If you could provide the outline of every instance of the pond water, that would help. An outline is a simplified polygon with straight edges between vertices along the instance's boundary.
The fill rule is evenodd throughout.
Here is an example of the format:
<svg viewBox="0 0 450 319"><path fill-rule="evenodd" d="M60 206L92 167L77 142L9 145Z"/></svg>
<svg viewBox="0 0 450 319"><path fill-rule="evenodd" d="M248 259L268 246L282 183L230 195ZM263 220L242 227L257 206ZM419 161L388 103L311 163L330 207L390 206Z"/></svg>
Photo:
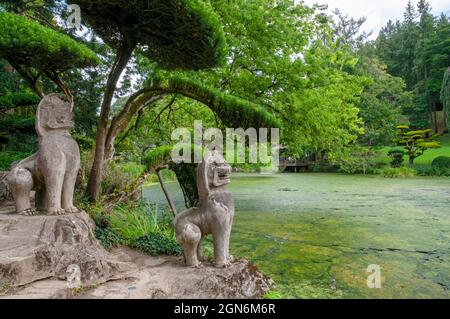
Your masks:
<svg viewBox="0 0 450 319"><path fill-rule="evenodd" d="M252 260L277 283L277 289L284 298L450 298L450 178L385 179L380 177L350 176L335 174L282 174L276 175L234 174L229 187L236 201L236 212L231 245L232 254ZM369 289L367 283L369 265L379 265L381 272L381 289ZM165 199L158 185L144 187L144 196L149 200L164 204ZM184 208L182 194L176 182L168 185L180 210Z"/></svg>

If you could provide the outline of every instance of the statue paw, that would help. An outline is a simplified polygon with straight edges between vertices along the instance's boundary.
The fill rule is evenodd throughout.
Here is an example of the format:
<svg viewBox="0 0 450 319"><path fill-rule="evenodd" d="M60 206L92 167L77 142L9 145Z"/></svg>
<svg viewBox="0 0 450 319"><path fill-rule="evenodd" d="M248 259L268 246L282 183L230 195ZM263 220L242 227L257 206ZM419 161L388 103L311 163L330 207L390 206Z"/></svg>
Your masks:
<svg viewBox="0 0 450 319"><path fill-rule="evenodd" d="M47 212L47 215L52 216L58 216L65 215L66 213L66 211L64 209L60 208L49 208Z"/></svg>
<svg viewBox="0 0 450 319"><path fill-rule="evenodd" d="M203 268L205 266L200 262L196 263L198 264L192 266L192 268L199 269Z"/></svg>
<svg viewBox="0 0 450 319"><path fill-rule="evenodd" d="M64 212L71 214L77 214L81 212L81 210L76 207L72 207L64 210L66 211Z"/></svg>
<svg viewBox="0 0 450 319"><path fill-rule="evenodd" d="M35 209L31 208L30 208L28 209L27 209L23 211L18 213L19 215L26 216L34 216L38 214L38 213Z"/></svg>
<svg viewBox="0 0 450 319"><path fill-rule="evenodd" d="M214 267L219 268L226 268L230 266L231 266L231 262L227 261L228 262L218 262L214 263Z"/></svg>

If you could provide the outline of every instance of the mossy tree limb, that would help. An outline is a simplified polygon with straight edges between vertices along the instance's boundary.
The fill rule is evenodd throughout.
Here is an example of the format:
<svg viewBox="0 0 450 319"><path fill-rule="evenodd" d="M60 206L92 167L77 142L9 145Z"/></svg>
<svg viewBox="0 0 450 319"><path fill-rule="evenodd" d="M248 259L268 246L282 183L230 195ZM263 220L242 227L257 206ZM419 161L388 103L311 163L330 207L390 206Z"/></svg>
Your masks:
<svg viewBox="0 0 450 319"><path fill-rule="evenodd" d="M146 56L163 68L196 70L213 67L223 61L226 52L225 37L219 19L208 3L200 0L165 0L136 0L132 1L118 0L109 1L95 0L80 0L75 3L80 6L85 21L107 44L117 51L117 58L109 76L97 128L95 158L91 171L88 186L89 197L92 202L98 200L101 190L102 173L105 161L112 153L104 147L109 144L107 131L112 99L119 77L129 61L134 50L139 47Z"/></svg>

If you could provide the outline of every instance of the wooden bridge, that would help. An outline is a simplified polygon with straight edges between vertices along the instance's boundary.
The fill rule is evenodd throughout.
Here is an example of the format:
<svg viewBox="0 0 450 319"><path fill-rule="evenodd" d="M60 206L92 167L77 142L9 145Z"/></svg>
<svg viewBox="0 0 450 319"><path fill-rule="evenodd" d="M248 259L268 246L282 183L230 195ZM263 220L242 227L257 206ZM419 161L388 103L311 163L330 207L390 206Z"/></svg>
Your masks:
<svg viewBox="0 0 450 319"><path fill-rule="evenodd" d="M316 163L314 161L300 160L296 160L280 159L279 164L279 172L283 172L287 170L291 170L295 172L299 172L308 170L311 167Z"/></svg>

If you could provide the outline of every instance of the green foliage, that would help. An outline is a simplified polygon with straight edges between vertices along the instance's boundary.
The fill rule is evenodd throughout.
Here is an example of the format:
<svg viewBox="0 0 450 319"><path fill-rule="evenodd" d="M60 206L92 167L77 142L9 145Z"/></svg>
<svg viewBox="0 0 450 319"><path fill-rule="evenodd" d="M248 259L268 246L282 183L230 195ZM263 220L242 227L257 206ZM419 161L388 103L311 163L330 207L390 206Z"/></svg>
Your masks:
<svg viewBox="0 0 450 319"><path fill-rule="evenodd" d="M381 171L381 175L384 177L391 178L407 178L414 177L417 175L417 171L415 169L408 167L401 167L397 168L385 168Z"/></svg>
<svg viewBox="0 0 450 319"><path fill-rule="evenodd" d="M182 254L182 248L173 236L168 236L163 233L151 233L147 235L137 239L132 242L131 246L149 254L153 256L166 255L173 255L177 256Z"/></svg>
<svg viewBox="0 0 450 319"><path fill-rule="evenodd" d="M442 83L442 76L450 64L450 22L447 16L443 14L439 17L433 16L427 1L420 0L416 10L410 3L407 8L404 21L389 22L381 31L376 42L377 53L381 60L387 64L389 73L403 78L407 85L407 89L414 93L414 103L404 110L405 114L409 117L412 126L419 128L425 128L433 124L433 130L437 130L436 123L430 123L431 113L439 110L439 100Z"/></svg>
<svg viewBox="0 0 450 319"><path fill-rule="evenodd" d="M200 81L184 75L179 75L175 76L171 76L152 78L145 84L153 91L158 92L162 90L168 93L179 93L205 104L219 117L224 124L230 127L280 127L281 123L278 119L259 105L249 101L226 93L207 84Z"/></svg>
<svg viewBox="0 0 450 319"><path fill-rule="evenodd" d="M115 49L133 48L140 44L145 55L162 67L167 68L199 69L212 67L222 62L226 52L226 44L220 20L206 1L196 0L172 0L161 1L157 0L139 1L115 0L111 1L95 0L82 0L75 2L80 6L85 20L105 42Z"/></svg>
<svg viewBox="0 0 450 319"><path fill-rule="evenodd" d="M387 154L391 159L390 166L393 168L397 168L401 167L404 161L404 157L406 154L405 150L397 147L397 148L390 149Z"/></svg>
<svg viewBox="0 0 450 319"><path fill-rule="evenodd" d="M211 83L216 83L229 92L262 105L282 122L283 131L281 143L288 146L293 155L300 155L307 149L332 152L339 150L356 139L357 134L361 133L357 107L365 79L350 74L357 61L356 56L336 41L328 20L323 18L324 14L302 4L288 0L275 1L255 0L247 1L231 0L229 1L213 1L212 5L222 18L230 50L228 67L218 69L211 73L200 75Z"/></svg>
<svg viewBox="0 0 450 319"><path fill-rule="evenodd" d="M113 230L110 228L106 227L106 228L98 226L94 229L94 234L96 238L100 241L105 249L109 251L113 248L114 248L123 244L124 244L124 240Z"/></svg>
<svg viewBox="0 0 450 319"><path fill-rule="evenodd" d="M31 155L31 154L32 153L24 152L1 151L3 152L0 152L0 170L5 171L10 169L12 164L21 160Z"/></svg>
<svg viewBox="0 0 450 319"><path fill-rule="evenodd" d="M385 66L381 64L371 50L371 46L367 45L358 52L360 59L358 66L359 72L372 79L366 86L361 98L361 102L359 106L361 118L364 120L364 134L358 139L363 143L369 146L380 146L389 145L395 136L397 124L407 121L407 118L402 114L403 110L409 108L412 102L412 97L411 93L406 91L406 86L404 80L398 77L394 77L387 73Z"/></svg>
<svg viewBox="0 0 450 319"><path fill-rule="evenodd" d="M440 148L442 144L436 139L440 136L437 134L432 134L432 129L422 130L410 130L408 126L404 125L397 126L397 136L394 140L395 143L404 147L406 154L409 158L409 163L411 166L414 162L414 160L424 154L427 149Z"/></svg>
<svg viewBox="0 0 450 319"><path fill-rule="evenodd" d="M180 164L171 163L169 167L173 171L175 172L178 182L183 193L185 205L188 209L189 208L197 206L198 201L197 176L197 164L193 163L178 163Z"/></svg>
<svg viewBox="0 0 450 319"><path fill-rule="evenodd" d="M97 56L90 49L67 36L55 31L29 19L12 13L0 12L0 28L2 31L0 35L0 56L6 59L14 66L26 67L35 69L41 72L53 72L58 73L74 67L87 67L99 63Z"/></svg>
<svg viewBox="0 0 450 319"><path fill-rule="evenodd" d="M446 156L441 156L436 158L435 158L432 163L432 166L436 168L443 168L450 169L450 157Z"/></svg>
<svg viewBox="0 0 450 319"><path fill-rule="evenodd" d="M26 91L23 91L15 93L8 92L0 97L0 114L5 111L13 109L20 107L32 106L36 106L40 101L39 97L34 93Z"/></svg>
<svg viewBox="0 0 450 319"><path fill-rule="evenodd" d="M282 299L282 296L280 292L274 290L270 290L270 291L263 295L262 298L262 299L271 300L275 300Z"/></svg>
<svg viewBox="0 0 450 319"><path fill-rule="evenodd" d="M443 78L440 96L444 107L444 111L447 124L447 128L450 129L450 67L449 67L444 74L444 78Z"/></svg>
<svg viewBox="0 0 450 319"><path fill-rule="evenodd" d="M105 170L105 174L104 178L102 182L102 187L105 194L112 194L116 192L125 190L128 186L134 183L145 171L145 167L146 166L131 162L122 162L118 157L115 161L111 161L107 163Z"/></svg>
<svg viewBox="0 0 450 319"><path fill-rule="evenodd" d="M4 119L0 120L0 131L8 131L12 133L24 132L33 134L35 131L35 120L34 116L32 117L13 116L9 116Z"/></svg>
<svg viewBox="0 0 450 319"><path fill-rule="evenodd" d="M159 214L157 205L152 203L141 203L137 206L124 205L117 207L108 215L104 215L101 207L90 206L88 210L90 211L96 224L95 233L96 238L100 240L105 248L109 250L120 245L126 245L138 249L155 256L160 255L180 255L182 252L181 246L177 243L171 221L168 211L164 211Z"/></svg>
<svg viewBox="0 0 450 319"><path fill-rule="evenodd" d="M95 143L95 141L91 138L77 133L73 133L72 136L76 141L80 147L81 150L88 150L92 149Z"/></svg>
<svg viewBox="0 0 450 319"><path fill-rule="evenodd" d="M149 168L155 168L162 165L167 165L171 160L171 154L173 147L172 145L168 145L166 146L162 146L151 150L144 154L143 163Z"/></svg>
<svg viewBox="0 0 450 319"><path fill-rule="evenodd" d="M176 163L172 162L171 154L174 147L169 145L156 148L146 153L143 161L147 167L147 169L153 169L163 165L168 165L169 169L174 172L176 176L183 193L186 207L194 207L198 201L198 195L196 183L196 164L184 163ZM202 150L197 146L191 143L191 156L193 156L195 150L201 154L202 154Z"/></svg>
<svg viewBox="0 0 450 319"><path fill-rule="evenodd" d="M433 176L450 177L450 168L445 168L436 166L420 165L413 165L412 168L414 168L419 176Z"/></svg>
<svg viewBox="0 0 450 319"><path fill-rule="evenodd" d="M151 204L141 203L139 206L135 207L122 206L116 207L109 217L110 228L114 230L119 236L128 242L131 242L148 234L156 232L161 229L158 223L158 210L156 204ZM163 229L167 225L162 225Z"/></svg>
<svg viewBox="0 0 450 319"><path fill-rule="evenodd" d="M332 159L332 162L339 166L338 171L342 173L349 174L376 174L379 164L376 157L376 153L371 149L357 146L353 146L346 149L344 153L337 159Z"/></svg>

